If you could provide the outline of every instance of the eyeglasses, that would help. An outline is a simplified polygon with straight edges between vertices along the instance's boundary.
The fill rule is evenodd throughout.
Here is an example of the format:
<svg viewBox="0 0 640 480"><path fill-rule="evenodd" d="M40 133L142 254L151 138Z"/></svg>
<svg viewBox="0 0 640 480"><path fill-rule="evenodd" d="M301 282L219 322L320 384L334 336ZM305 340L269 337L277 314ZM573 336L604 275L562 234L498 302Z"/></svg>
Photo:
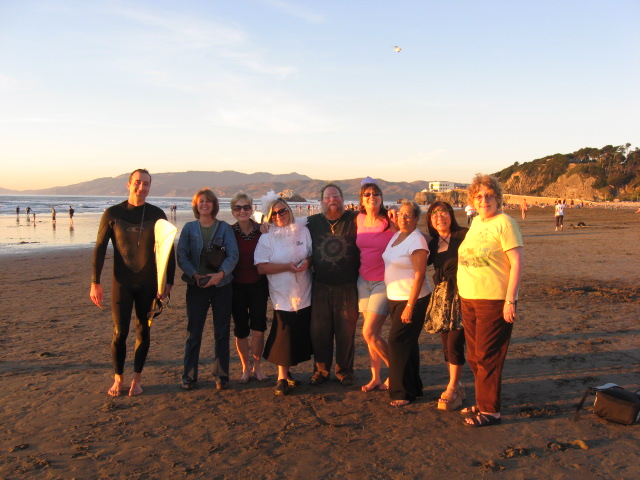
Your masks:
<svg viewBox="0 0 640 480"><path fill-rule="evenodd" d="M431 217L447 217L450 215L448 211L446 210L435 210L431 212Z"/></svg>
<svg viewBox="0 0 640 480"><path fill-rule="evenodd" d="M237 205L233 207L233 211L235 212L239 212L243 210L248 212L252 210L252 206L250 205Z"/></svg>
<svg viewBox="0 0 640 480"><path fill-rule="evenodd" d="M363 197L368 198L372 196L376 197L380 197L382 195L379 193L375 193L367 192L362 194Z"/></svg>
<svg viewBox="0 0 640 480"><path fill-rule="evenodd" d="M289 212L287 208L285 208L278 210L274 210L272 213L273 216L283 216L288 214Z"/></svg>
<svg viewBox="0 0 640 480"><path fill-rule="evenodd" d="M405 220L414 218L415 217L411 214L407 214L409 213L402 214L398 213L397 216L398 219L403 219Z"/></svg>
<svg viewBox="0 0 640 480"><path fill-rule="evenodd" d="M479 202L483 200L483 199L488 202L494 199L495 197L496 196L492 194L489 194L485 195L476 195L474 198L474 200Z"/></svg>

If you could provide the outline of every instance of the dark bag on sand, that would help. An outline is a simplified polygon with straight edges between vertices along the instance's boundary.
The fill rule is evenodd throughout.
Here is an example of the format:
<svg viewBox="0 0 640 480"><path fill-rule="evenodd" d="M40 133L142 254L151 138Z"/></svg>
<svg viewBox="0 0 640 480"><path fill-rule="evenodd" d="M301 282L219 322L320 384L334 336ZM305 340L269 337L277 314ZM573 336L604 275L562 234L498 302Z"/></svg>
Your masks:
<svg viewBox="0 0 640 480"><path fill-rule="evenodd" d="M425 328L428 333L434 333L447 332L453 330L458 330L463 329L459 295L457 288L453 287L454 290L452 294L449 282L445 280L437 284L431 296L426 312L426 317Z"/></svg>
<svg viewBox="0 0 640 480"><path fill-rule="evenodd" d="M218 271L226 258L226 251L224 246L220 245L214 243L216 233L219 227L220 223L218 222L211 237L210 243L207 248L206 261L207 267L213 270Z"/></svg>
<svg viewBox="0 0 640 480"><path fill-rule="evenodd" d="M579 402L576 406L576 410L574 420L578 421L580 411L587 397L591 393L595 393L594 412L596 415L609 421L626 425L631 425L640 422L640 390L634 393L626 390L616 384L610 383L601 386L587 389Z"/></svg>
<svg viewBox="0 0 640 480"><path fill-rule="evenodd" d="M603 389L596 388L596 396L594 406L594 414L609 421L626 425L631 425L640 421L640 395L624 389L616 385Z"/></svg>

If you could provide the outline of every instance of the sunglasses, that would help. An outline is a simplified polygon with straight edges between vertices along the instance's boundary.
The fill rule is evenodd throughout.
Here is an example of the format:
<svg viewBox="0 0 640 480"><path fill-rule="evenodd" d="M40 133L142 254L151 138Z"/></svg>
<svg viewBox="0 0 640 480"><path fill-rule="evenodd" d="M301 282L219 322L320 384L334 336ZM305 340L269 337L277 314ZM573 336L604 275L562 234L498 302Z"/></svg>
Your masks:
<svg viewBox="0 0 640 480"><path fill-rule="evenodd" d="M274 210L272 213L273 216L283 216L288 214L289 212L287 208L284 208L276 211Z"/></svg>
<svg viewBox="0 0 640 480"><path fill-rule="evenodd" d="M372 196L376 197L380 197L382 195L379 193L375 193L367 192L362 194L363 197L368 198Z"/></svg>
<svg viewBox="0 0 640 480"><path fill-rule="evenodd" d="M252 210L252 206L250 205L245 205L239 206L241 205L237 205L233 207L233 211L235 212L239 212L243 210L248 212Z"/></svg>
<svg viewBox="0 0 640 480"><path fill-rule="evenodd" d="M168 296L165 302L164 302L158 298L154 299L149 313L147 315L148 322L148 326L151 327L153 319L161 314L165 307L169 308L170 299Z"/></svg>

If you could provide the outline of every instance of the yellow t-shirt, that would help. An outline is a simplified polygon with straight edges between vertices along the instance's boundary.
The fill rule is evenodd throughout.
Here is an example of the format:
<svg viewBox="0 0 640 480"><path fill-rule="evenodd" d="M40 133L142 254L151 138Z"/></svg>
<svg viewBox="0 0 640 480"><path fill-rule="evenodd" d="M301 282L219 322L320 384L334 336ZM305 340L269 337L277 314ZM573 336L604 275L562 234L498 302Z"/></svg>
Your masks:
<svg viewBox="0 0 640 480"><path fill-rule="evenodd" d="M514 248L524 246L518 224L514 219L504 213L500 213L483 222L477 217L473 222L467 234L458 251L458 265L457 282L460 297L467 299L505 300L509 278L510 262L505 252Z"/></svg>

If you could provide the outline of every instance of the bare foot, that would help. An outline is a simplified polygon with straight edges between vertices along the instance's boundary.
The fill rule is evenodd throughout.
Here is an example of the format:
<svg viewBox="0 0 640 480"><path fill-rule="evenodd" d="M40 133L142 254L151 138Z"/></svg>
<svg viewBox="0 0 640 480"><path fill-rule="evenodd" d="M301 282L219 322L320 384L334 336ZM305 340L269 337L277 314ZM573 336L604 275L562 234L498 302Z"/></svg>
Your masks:
<svg viewBox="0 0 640 480"><path fill-rule="evenodd" d="M262 365L258 364L253 366L253 373L258 381L264 381L268 379L268 375L267 375L262 372L261 366Z"/></svg>
<svg viewBox="0 0 640 480"><path fill-rule="evenodd" d="M407 400L394 400L390 402L390 405L394 407L402 407L407 405L411 402Z"/></svg>
<svg viewBox="0 0 640 480"><path fill-rule="evenodd" d="M108 391L108 395L115 397L121 395L123 391L123 387L122 386L124 381L124 377L121 375L115 374L114 377L114 383L110 389Z"/></svg>
<svg viewBox="0 0 640 480"><path fill-rule="evenodd" d="M368 384L362 386L361 388L362 392L366 392L365 393L373 391L380 388L381 384L379 380L375 379L377 380L372 379Z"/></svg>
<svg viewBox="0 0 640 480"><path fill-rule="evenodd" d="M480 412L479 408L475 405L472 406L463 408L460 412L461 415L474 415Z"/></svg>
<svg viewBox="0 0 640 480"><path fill-rule="evenodd" d="M249 371L243 371L243 372L239 380L239 383L244 384L246 384L249 380L250 375Z"/></svg>
<svg viewBox="0 0 640 480"><path fill-rule="evenodd" d="M129 392L129 396L135 396L139 395L143 393L143 390L141 386L141 374L139 373L134 373L133 379L131 385Z"/></svg>
<svg viewBox="0 0 640 480"><path fill-rule="evenodd" d="M380 391L388 391L389 389L389 380L387 377L387 380L378 387Z"/></svg>

